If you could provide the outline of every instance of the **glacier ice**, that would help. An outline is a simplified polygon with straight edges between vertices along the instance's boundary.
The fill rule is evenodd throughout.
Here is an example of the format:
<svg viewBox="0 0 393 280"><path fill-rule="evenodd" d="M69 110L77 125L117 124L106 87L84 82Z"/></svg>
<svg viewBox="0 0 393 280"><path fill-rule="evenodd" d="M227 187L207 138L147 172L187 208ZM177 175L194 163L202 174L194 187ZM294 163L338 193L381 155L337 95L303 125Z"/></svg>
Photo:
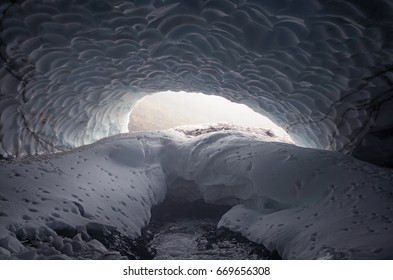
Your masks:
<svg viewBox="0 0 393 280"><path fill-rule="evenodd" d="M165 90L196 92L223 96L232 101L249 105L256 111L268 116L288 131L295 141L305 146L350 153L361 159L383 165L392 166L392 81L393 49L392 45L393 5L390 0L366 1L351 0L345 1L302 0L274 1L162 0L140 1L120 0L50 1L27 0L23 1L1 1L0 6L0 23L2 47L0 51L0 154L5 157L11 157L68 150L126 130L125 120L131 106L146 95Z"/></svg>

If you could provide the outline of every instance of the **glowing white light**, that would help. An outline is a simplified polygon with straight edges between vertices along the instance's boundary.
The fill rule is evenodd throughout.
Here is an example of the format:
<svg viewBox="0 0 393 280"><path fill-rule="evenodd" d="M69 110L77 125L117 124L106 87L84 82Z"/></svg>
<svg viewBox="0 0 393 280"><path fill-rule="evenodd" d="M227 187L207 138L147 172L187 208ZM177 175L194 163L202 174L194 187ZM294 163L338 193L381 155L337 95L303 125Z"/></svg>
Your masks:
<svg viewBox="0 0 393 280"><path fill-rule="evenodd" d="M246 105L232 102L220 96L208 95L200 93L180 92L165 91L156 93L145 97L136 104L131 113L130 118L130 130L146 130L167 129L183 125L193 125L211 123L225 122L240 126L270 129L283 135L288 135L285 131L274 123L268 118L254 111ZM138 122L136 127L132 125Z"/></svg>

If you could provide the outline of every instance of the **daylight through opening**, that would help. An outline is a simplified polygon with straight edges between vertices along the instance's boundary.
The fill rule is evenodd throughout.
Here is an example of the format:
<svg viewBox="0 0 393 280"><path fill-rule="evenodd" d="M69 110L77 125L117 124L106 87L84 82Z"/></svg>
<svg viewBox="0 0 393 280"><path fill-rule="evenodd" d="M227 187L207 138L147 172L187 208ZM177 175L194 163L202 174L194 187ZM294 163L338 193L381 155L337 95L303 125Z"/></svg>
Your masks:
<svg viewBox="0 0 393 280"><path fill-rule="evenodd" d="M232 102L225 98L213 95L208 95L201 93L179 91L181 92L167 91L163 91L147 96L134 106L129 116L128 132L173 129L173 128L186 129L214 128L218 130L226 130L230 129L243 130L258 133L267 133L276 136L284 142L293 142L290 136L280 127L273 122L268 118L254 111L246 105Z"/></svg>

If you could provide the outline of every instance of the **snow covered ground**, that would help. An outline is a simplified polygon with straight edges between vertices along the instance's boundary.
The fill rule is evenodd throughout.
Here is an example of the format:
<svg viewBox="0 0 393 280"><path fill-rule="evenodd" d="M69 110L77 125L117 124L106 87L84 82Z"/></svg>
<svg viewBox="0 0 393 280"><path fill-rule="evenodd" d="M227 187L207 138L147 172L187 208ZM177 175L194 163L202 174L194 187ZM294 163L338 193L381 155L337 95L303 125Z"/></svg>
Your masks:
<svg viewBox="0 0 393 280"><path fill-rule="evenodd" d="M223 131L191 136L174 130L163 132L147 132L114 136L66 153L41 156L15 161L0 161L1 190L0 195L0 258L125 258L118 253L107 248L96 239L97 232L103 233L114 232L133 238L139 236L143 227L149 223L151 207L162 202L166 197L179 202L190 202L202 198L209 203L233 206L221 219L218 225L240 233L252 241L264 244L269 250L277 250L282 258L293 259L333 258L376 259L393 258L393 170L375 166L338 153L298 147L289 143L268 142L276 139L270 137L247 132Z"/></svg>

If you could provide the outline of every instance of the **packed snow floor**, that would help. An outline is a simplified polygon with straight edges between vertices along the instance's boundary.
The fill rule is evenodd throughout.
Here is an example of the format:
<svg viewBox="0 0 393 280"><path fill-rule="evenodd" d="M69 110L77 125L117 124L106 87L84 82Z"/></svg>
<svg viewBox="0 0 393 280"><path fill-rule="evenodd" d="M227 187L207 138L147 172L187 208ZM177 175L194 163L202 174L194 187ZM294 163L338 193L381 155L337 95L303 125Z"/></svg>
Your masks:
<svg viewBox="0 0 393 280"><path fill-rule="evenodd" d="M218 225L240 233L249 240L262 244L272 251L276 250L283 259L384 259L393 257L393 170L375 166L338 153L298 147L292 144L271 142L271 138L245 132L226 131L209 133L197 136L189 136L177 131L168 131L119 135L101 140L91 145L82 147L66 153L48 155L13 161L0 161L1 190L0 195L0 258L45 259L70 258L93 259L111 259L126 258L117 250L113 250L100 242L98 237L112 232L133 239L138 237L150 219L152 206L162 203L166 197L181 204L202 199L209 203L233 207L221 217Z"/></svg>

